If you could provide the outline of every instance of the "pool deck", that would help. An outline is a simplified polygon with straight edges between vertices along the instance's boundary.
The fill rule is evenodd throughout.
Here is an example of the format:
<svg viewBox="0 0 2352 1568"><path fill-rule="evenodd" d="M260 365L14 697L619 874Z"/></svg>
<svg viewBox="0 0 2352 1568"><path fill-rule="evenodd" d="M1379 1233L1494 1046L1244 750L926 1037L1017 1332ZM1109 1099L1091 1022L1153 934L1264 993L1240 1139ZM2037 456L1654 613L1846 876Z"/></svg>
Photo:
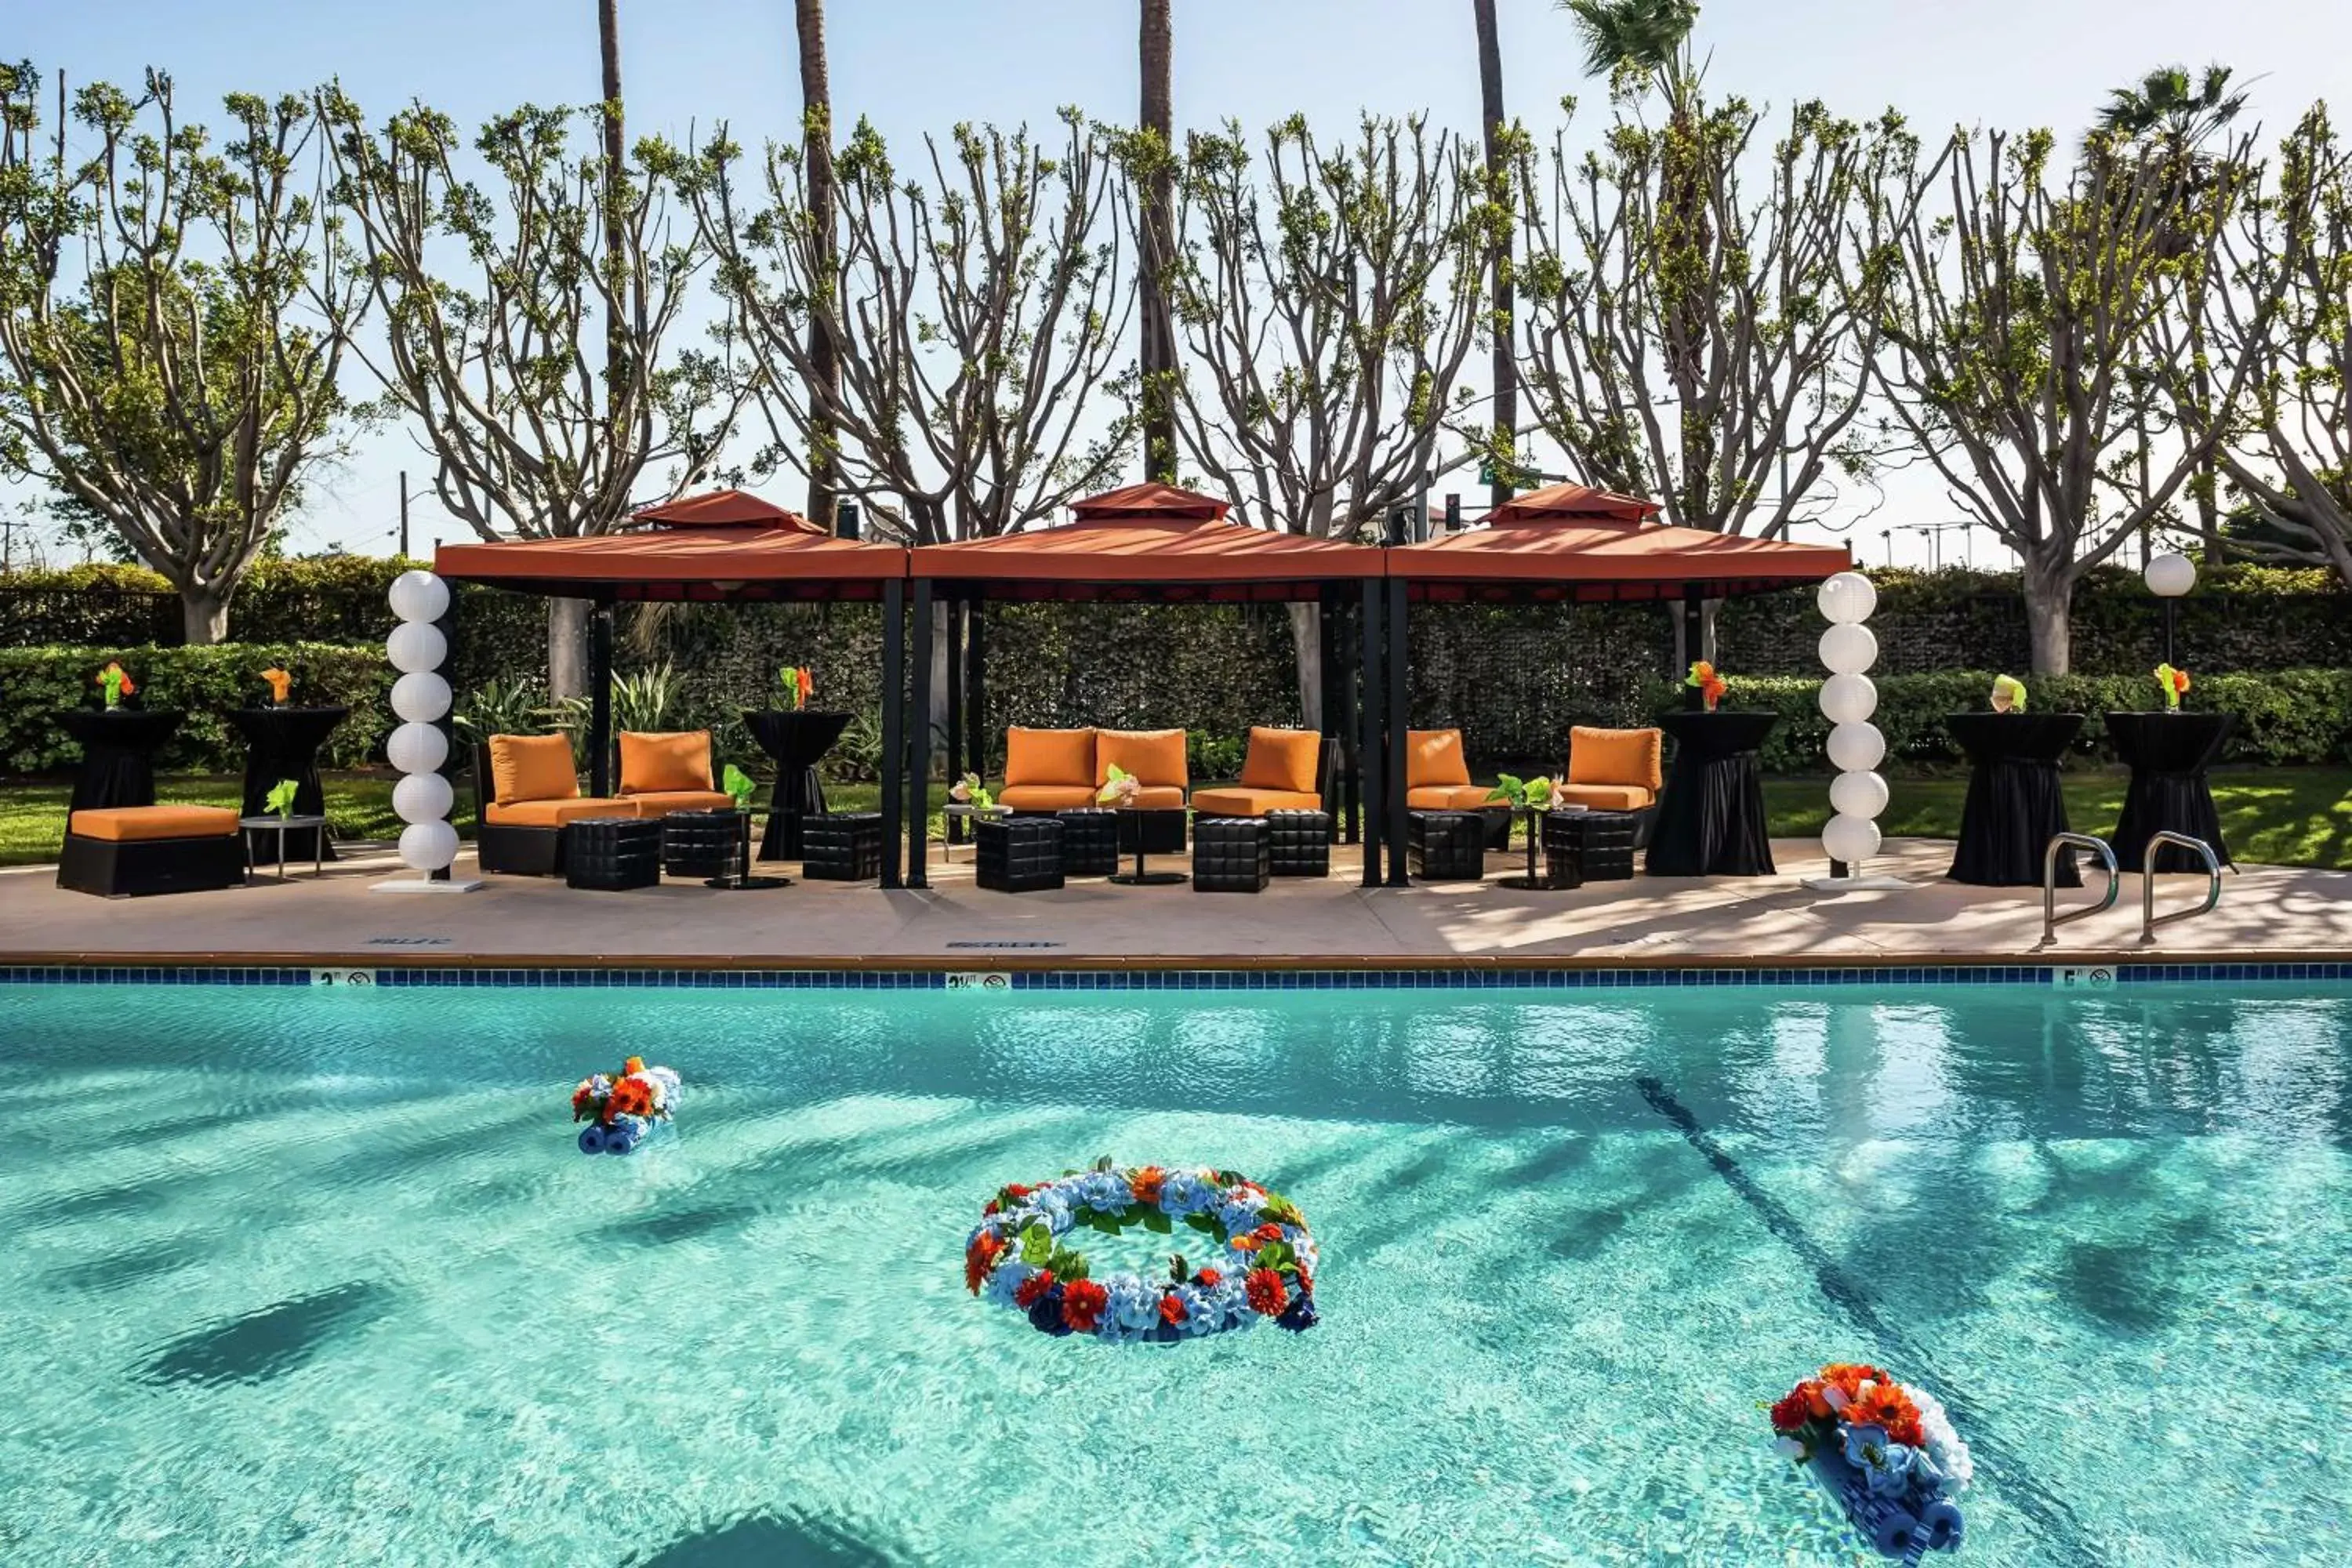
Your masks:
<svg viewBox="0 0 2352 1568"><path fill-rule="evenodd" d="M1566 892L1512 892L1495 879L1520 868L1519 856L1490 855L1486 881L1363 890L1356 849L1339 846L1328 881L1279 881L1257 897L1073 881L1062 891L1004 896L975 888L967 847L950 866L932 859L929 889L884 892L871 885L795 881L789 889L729 893L685 881L625 894L574 891L554 879L496 877L472 895L433 897L378 895L369 886L400 872L387 854L360 850L314 880L304 864L287 883L266 879L229 891L110 900L56 889L51 868L0 869L0 966L101 964L628 966L747 969L924 969L1315 967L1862 967L1950 963L2285 963L2352 961L2352 872L2253 866L2228 877L2216 911L2160 930L2156 947L2139 945L2140 878L2126 876L2116 908L2060 930L2058 946L2040 954L2040 891L1964 888L1942 881L1951 846L1936 840L1894 840L1871 871L1908 879L1907 889L1828 895L1801 885L1828 869L1813 841L1776 841L1777 877L1605 882ZM2202 877L2159 878L2158 913L2201 900ZM2088 890L2062 893L2063 905L2089 900Z"/></svg>

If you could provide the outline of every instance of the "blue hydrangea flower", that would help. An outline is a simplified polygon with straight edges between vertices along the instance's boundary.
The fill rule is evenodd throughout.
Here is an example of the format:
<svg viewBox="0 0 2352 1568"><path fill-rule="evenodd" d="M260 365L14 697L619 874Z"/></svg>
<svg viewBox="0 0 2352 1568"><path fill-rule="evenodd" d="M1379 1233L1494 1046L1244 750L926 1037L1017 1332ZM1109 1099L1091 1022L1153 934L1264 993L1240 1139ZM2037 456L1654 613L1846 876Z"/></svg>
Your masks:
<svg viewBox="0 0 2352 1568"><path fill-rule="evenodd" d="M1240 1235L1255 1229L1262 1222L1263 1200L1252 1194L1226 1194L1216 1212L1216 1216L1229 1235Z"/></svg>
<svg viewBox="0 0 2352 1568"><path fill-rule="evenodd" d="M1165 1176L1160 1205L1162 1211L1176 1217L1204 1211L1220 1200L1220 1190L1211 1182L1192 1172L1171 1172Z"/></svg>
<svg viewBox="0 0 2352 1568"><path fill-rule="evenodd" d="M1222 1310L1214 1302L1213 1292L1204 1291L1195 1284L1188 1283L1175 1287L1173 1292L1184 1310L1184 1319L1180 1327L1186 1335L1194 1336L1213 1332L1222 1321Z"/></svg>
<svg viewBox="0 0 2352 1568"><path fill-rule="evenodd" d="M1133 1199L1127 1180L1111 1172L1090 1172L1076 1183L1076 1196L1078 1201L1098 1211L1115 1214L1126 1211Z"/></svg>
<svg viewBox="0 0 2352 1568"><path fill-rule="evenodd" d="M1013 1307L1015 1293L1037 1270L1015 1258L1008 1258L999 1262L983 1285L983 1295L991 1304L1001 1307Z"/></svg>
<svg viewBox="0 0 2352 1568"><path fill-rule="evenodd" d="M1122 1272L1102 1281L1108 1300L1100 1317L1102 1337L1114 1342L1131 1343L1145 1338L1159 1323L1160 1290L1131 1272Z"/></svg>

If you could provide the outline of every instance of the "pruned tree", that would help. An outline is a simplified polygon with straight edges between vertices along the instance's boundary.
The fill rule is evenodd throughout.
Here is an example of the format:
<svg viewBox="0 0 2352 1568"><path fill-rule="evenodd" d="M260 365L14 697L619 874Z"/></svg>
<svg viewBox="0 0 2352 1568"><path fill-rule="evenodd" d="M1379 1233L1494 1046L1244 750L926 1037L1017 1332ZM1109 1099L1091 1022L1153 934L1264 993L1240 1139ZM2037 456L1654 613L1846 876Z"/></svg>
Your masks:
<svg viewBox="0 0 2352 1568"><path fill-rule="evenodd" d="M2215 432L2185 435L2156 450L2146 435L2146 388L2156 383L2160 325L2213 266L2220 235L2244 186L2248 147L2242 142L2198 174L2159 148L2126 149L2104 141L2060 180L2050 167L2055 140L2045 131L2017 137L1956 132L1878 222L1892 237L1882 377L1896 418L1917 442L1959 507L2020 555L2033 668L2042 674L2069 671L2073 584L2141 530L2159 521L2215 441ZM2219 406L2233 405L2247 371L2243 363L2224 368L2212 394Z"/></svg>
<svg viewBox="0 0 2352 1568"><path fill-rule="evenodd" d="M1513 495L1517 476L1518 412L1518 335L1515 321L1516 170L1525 144L1525 132L1506 116L1502 52L1496 0L1472 0L1479 72L1486 200L1486 232L1487 250L1486 337L1491 381L1488 449L1489 504L1500 505Z"/></svg>
<svg viewBox="0 0 2352 1568"><path fill-rule="evenodd" d="M1140 324L1140 426L1145 479L1172 483L1178 457L1171 380L1177 373L1177 347L1168 274L1177 264L1172 83L1172 0L1140 0L1139 51L1140 98L1137 133L1163 156L1130 160L1131 188L1139 219L1138 270Z"/></svg>
<svg viewBox="0 0 2352 1568"><path fill-rule="evenodd" d="M346 406L336 387L341 342L306 315L302 302L314 286L337 298L337 283L317 278L320 220L302 166L317 127L306 100L232 94L224 100L232 136L215 149L210 132L178 118L171 78L150 70L138 98L100 83L76 93L71 118L96 141L86 160L68 163L62 101L51 147L42 148L37 75L29 65L0 66L0 469L47 484L79 520L98 524L179 593L188 643L222 641L236 586L282 527L315 468L343 455Z"/></svg>
<svg viewBox="0 0 2352 1568"><path fill-rule="evenodd" d="M710 351L677 348L711 253L690 223L676 233L662 177L677 155L656 138L638 142L624 188L611 186L599 135L606 111L527 106L488 121L471 145L490 175L486 184L464 174L460 133L451 119L419 103L371 128L355 103L331 85L318 99L331 132L331 196L346 236L347 277L362 287L334 311L358 356L383 385L382 408L406 416L435 467L434 490L444 507L486 539L593 536L621 526L637 508L672 499L712 479L748 390L724 338ZM550 688L561 697L585 688L583 604L550 601Z"/></svg>
<svg viewBox="0 0 2352 1568"><path fill-rule="evenodd" d="M803 96L803 147L807 184L810 233L820 275L831 275L837 267L837 200L833 164L833 119L824 0L795 0L798 67ZM821 527L833 530L837 524L838 492L833 473L837 436L820 413L811 430L806 465L809 482L807 516ZM811 325L807 350L812 384L811 403L820 410L839 394L839 369L829 336Z"/></svg>
<svg viewBox="0 0 2352 1568"><path fill-rule="evenodd" d="M1112 165L1104 141L1075 110L1062 111L1063 146L1051 153L1023 132L959 125L946 148L927 138L921 174L902 179L880 135L863 120L835 159L841 204L838 257L829 268L809 222L806 157L800 145L771 142L747 191L741 150L724 134L668 171L721 259L717 283L757 371L758 397L771 438L760 463L798 465L821 425L835 431L841 489L897 514L908 539L926 543L1004 533L1113 481L1135 439L1136 376L1117 363L1135 295L1118 225L1111 220ZM839 388L828 393L813 373L810 342L828 342L839 365Z"/></svg>

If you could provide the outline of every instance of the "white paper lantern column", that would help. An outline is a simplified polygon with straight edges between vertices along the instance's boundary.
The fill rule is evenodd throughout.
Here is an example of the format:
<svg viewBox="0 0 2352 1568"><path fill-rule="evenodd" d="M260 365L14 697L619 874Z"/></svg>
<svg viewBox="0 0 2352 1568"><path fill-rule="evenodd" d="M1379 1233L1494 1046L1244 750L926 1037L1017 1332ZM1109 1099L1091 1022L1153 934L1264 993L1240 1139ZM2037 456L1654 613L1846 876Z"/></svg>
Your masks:
<svg viewBox="0 0 2352 1568"><path fill-rule="evenodd" d="M449 782L439 772L448 758L448 741L439 722L451 711L452 691L440 668L448 656L447 639L437 625L451 603L447 584L428 571L410 570L393 580L388 599L398 622L386 642L387 659L399 674L390 693L390 706L401 722L387 740L387 757L403 776L393 790L393 809L404 825L397 849L403 863L422 875L414 879L377 884L381 891L468 891L480 884L431 879L454 863L459 846L458 833L448 818L455 798Z"/></svg>
<svg viewBox="0 0 2352 1568"><path fill-rule="evenodd" d="M1820 640L1820 655L1828 673L1820 693L1820 708L1832 726L1827 743L1828 758L1840 771L1829 792L1834 814L1822 834L1823 848L1832 860L1844 865L1847 874L1811 884L1842 890L1861 885L1860 866L1878 853L1882 840L1876 820L1888 804L1889 790L1877 769L1886 752L1884 734L1870 721L1875 710L1876 690L1867 672L1875 663L1879 647L1865 623L1876 605L1874 586L1858 572L1845 572L1825 581L1818 590L1817 605L1830 624Z"/></svg>

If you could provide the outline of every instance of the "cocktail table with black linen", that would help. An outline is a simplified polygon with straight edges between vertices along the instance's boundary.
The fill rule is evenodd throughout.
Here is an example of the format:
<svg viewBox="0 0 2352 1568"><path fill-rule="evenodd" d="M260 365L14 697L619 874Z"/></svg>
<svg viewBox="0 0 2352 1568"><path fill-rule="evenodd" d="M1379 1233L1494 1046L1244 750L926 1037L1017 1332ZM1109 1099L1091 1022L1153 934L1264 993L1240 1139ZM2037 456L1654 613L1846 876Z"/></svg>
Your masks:
<svg viewBox="0 0 2352 1568"><path fill-rule="evenodd" d="M324 818L323 789L317 764L317 753L327 738L348 716L350 710L343 705L255 707L232 710L226 716L247 742L241 816L257 818L268 812L268 795L280 782L290 779L296 784L292 815ZM328 833L321 826L285 827L266 848L270 862L308 858L315 861L337 858ZM254 864L264 864L263 841L248 841L248 853Z"/></svg>
<svg viewBox="0 0 2352 1568"><path fill-rule="evenodd" d="M69 811L144 806L155 805L153 754L174 735L184 718L180 711L124 707L112 709L69 709L57 713L57 722L81 748L82 757L75 776Z"/></svg>
<svg viewBox="0 0 2352 1568"><path fill-rule="evenodd" d="M2105 724L2117 754L2131 769L2124 806L2111 843L2120 869L2138 871L2152 837L2161 829L2180 833L2208 843L2221 867L2232 865L2206 774L2237 724L2234 715L2221 712L2158 711L2105 713ZM2189 852L2170 845L2160 847L2154 867L2158 873L2202 871L2202 865Z"/></svg>
<svg viewBox="0 0 2352 1568"><path fill-rule="evenodd" d="M657 886L660 878L663 829L659 819L593 817L574 820L562 826L564 870L568 887L585 890L629 890Z"/></svg>
<svg viewBox="0 0 2352 1568"><path fill-rule="evenodd" d="M1946 726L1972 764L1953 862L1948 875L1952 881L1979 886L2040 886L2042 880L2044 858L2053 837L2071 828L2059 779L2058 762L2081 730L2083 714L1987 712L1949 715ZM2056 867L2056 886L2075 889L2083 884L2073 849L2061 849Z"/></svg>
<svg viewBox="0 0 2352 1568"><path fill-rule="evenodd" d="M1676 746L1664 784L1644 869L1653 877L1770 875L1775 871L1763 803L1759 750L1778 719L1769 712L1685 710L1661 713L1657 725Z"/></svg>
<svg viewBox="0 0 2352 1568"><path fill-rule="evenodd" d="M1483 879L1487 832L1486 814L1476 811L1412 811L1408 813L1408 854L1410 875L1428 880L1475 880Z"/></svg>
<svg viewBox="0 0 2352 1568"><path fill-rule="evenodd" d="M1271 879L1271 851L1268 825L1263 817L1213 817L1197 819L1192 826L1192 884L1197 891L1262 892Z"/></svg>
<svg viewBox="0 0 2352 1568"><path fill-rule="evenodd" d="M973 823L977 885L983 889L1013 893L1057 889L1065 885L1062 855L1063 824L1056 816L1017 816L1001 820L982 819Z"/></svg>

